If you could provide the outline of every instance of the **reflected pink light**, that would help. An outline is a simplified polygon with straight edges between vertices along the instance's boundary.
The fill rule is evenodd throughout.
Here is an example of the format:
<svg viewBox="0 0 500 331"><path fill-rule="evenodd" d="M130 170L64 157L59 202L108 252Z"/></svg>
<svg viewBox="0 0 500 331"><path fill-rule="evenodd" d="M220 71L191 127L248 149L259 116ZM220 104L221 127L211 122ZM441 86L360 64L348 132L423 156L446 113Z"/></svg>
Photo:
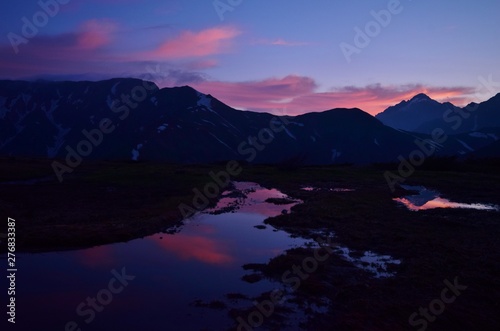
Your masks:
<svg viewBox="0 0 500 331"><path fill-rule="evenodd" d="M276 189L266 189L255 183L247 182L234 182L235 188L237 191L243 193L246 197L225 197L219 200L216 206L207 212L213 212L222 210L233 207L240 213L254 213L269 217L280 215L284 209L289 212L292 206L300 202L292 199L285 194ZM284 204L276 204L265 202L268 198L290 199L290 203ZM229 191L224 193L229 195Z"/></svg>
<svg viewBox="0 0 500 331"><path fill-rule="evenodd" d="M86 266L92 268L104 266L111 266L117 263L112 255L112 248L109 244L105 246L100 246L87 249L77 252L77 256L81 263Z"/></svg>
<svg viewBox="0 0 500 331"><path fill-rule="evenodd" d="M471 204L451 202L450 200L441 198L436 198L427 202L420 206L416 205L406 198L394 198L393 200L398 202L404 204L409 210L414 211L426 210L440 208L461 208L483 210L498 210L498 208L494 206L490 206L482 204Z"/></svg>
<svg viewBox="0 0 500 331"><path fill-rule="evenodd" d="M216 240L200 236L187 235L180 233L161 239L154 237L153 240L160 246L168 251L173 253L180 258L184 260L195 260L209 264L227 264L233 262L234 258L230 254L227 247L221 242Z"/></svg>

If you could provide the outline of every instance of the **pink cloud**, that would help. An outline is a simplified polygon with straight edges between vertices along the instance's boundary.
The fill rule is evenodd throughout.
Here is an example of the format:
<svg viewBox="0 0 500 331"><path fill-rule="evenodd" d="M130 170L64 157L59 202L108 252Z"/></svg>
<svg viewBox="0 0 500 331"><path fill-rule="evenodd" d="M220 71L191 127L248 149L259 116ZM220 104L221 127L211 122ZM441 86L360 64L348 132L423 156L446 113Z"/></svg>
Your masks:
<svg viewBox="0 0 500 331"><path fill-rule="evenodd" d="M196 32L185 31L175 38L167 41L160 45L156 50L143 54L147 57L158 59L174 59L194 57L200 57L218 54L228 51L229 47L229 41L239 35L240 31L232 27L217 27Z"/></svg>
<svg viewBox="0 0 500 331"><path fill-rule="evenodd" d="M294 99L292 109L302 109L308 105L316 109L330 105L322 110L333 108L332 105L336 108L359 108L373 115L383 111L390 106L394 105L404 100L408 100L417 94L423 93L440 102L451 102L457 105L463 105L471 101L469 96L475 89L466 87L436 87L414 84L399 86L383 86L378 84L361 87L348 87L338 88L329 92L315 93Z"/></svg>
<svg viewBox="0 0 500 331"><path fill-rule="evenodd" d="M200 70L212 68L216 67L218 64L217 60L212 59L208 59L206 60L192 61L187 63L184 65L185 69L190 70Z"/></svg>
<svg viewBox="0 0 500 331"><path fill-rule="evenodd" d="M270 40L262 40L257 43L264 44L278 46L303 46L310 45L310 43L304 42L289 41L279 38L280 39Z"/></svg>
<svg viewBox="0 0 500 331"><path fill-rule="evenodd" d="M308 77L302 77L294 75L290 75L283 78L272 78L260 81L240 82L203 81L192 84L194 88L200 89L199 90L216 96L225 102L234 107L249 109L264 110L268 111L280 107L281 103L286 103L292 98L312 93L316 87L314 80Z"/></svg>
<svg viewBox="0 0 500 331"><path fill-rule="evenodd" d="M436 87L414 84L399 86L383 86L379 84L362 87L355 87L351 86L333 89L326 92L317 92L317 85L313 79L309 77L291 75L283 78L273 78L260 81L230 83L232 82L206 81L197 82L191 85L203 93L210 93L229 105L237 108L281 114L295 115L310 112L324 111L334 108L359 108L374 115L403 100L407 100L419 93L425 93L435 100L442 102L451 102L457 105L464 105L471 101L470 95L474 92L474 88L464 87Z"/></svg>
<svg viewBox="0 0 500 331"><path fill-rule="evenodd" d="M108 45L112 40L112 34L116 31L117 26L114 22L107 20L97 20L93 19L95 20L90 20L82 24L79 32L77 35L77 41L76 48L85 49L95 49L104 46Z"/></svg>
<svg viewBox="0 0 500 331"><path fill-rule="evenodd" d="M0 46L0 72L5 76L11 78L20 78L45 74L53 75L80 72L100 71L105 72L110 66L109 62L116 63L117 58L110 55L111 50L108 46L112 44L117 26L112 20L89 20L80 25L77 31L55 35L39 35L31 39L25 44L18 45L19 53L15 53L10 45Z"/></svg>

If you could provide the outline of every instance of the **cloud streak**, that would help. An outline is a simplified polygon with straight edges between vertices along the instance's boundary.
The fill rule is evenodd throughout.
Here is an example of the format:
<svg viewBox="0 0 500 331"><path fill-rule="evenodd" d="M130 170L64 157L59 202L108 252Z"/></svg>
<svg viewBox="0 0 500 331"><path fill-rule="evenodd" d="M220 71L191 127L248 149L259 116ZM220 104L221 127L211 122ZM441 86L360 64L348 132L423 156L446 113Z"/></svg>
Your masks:
<svg viewBox="0 0 500 331"><path fill-rule="evenodd" d="M14 53L9 45L0 46L0 57L2 60L0 63L0 71L3 76L11 78L19 78L36 75L45 74L64 74L68 73L68 69L75 70L75 66L80 70L96 70L96 62L101 61L100 66L105 67L104 61L109 60L108 51L108 47L114 42L114 34L118 27L117 24L110 20L94 20L83 22L76 31L72 32L55 35L39 35L30 40L18 54Z"/></svg>
<svg viewBox="0 0 500 331"><path fill-rule="evenodd" d="M202 30L197 32L188 31L184 31L176 37L163 43L155 50L143 54L144 57L153 59L162 60L181 59L185 58L209 56L227 52L230 48L230 41L240 34L241 32L235 28L224 26Z"/></svg>
<svg viewBox="0 0 500 331"><path fill-rule="evenodd" d="M256 43L259 44L269 45L276 46L287 46L289 47L306 46L311 44L307 42L290 41L280 38L272 40L260 40Z"/></svg>
<svg viewBox="0 0 500 331"><path fill-rule="evenodd" d="M31 40L24 51L16 55L8 45L0 46L0 72L4 78L18 78L41 77L49 75L56 77L74 77L94 75L98 79L117 77L136 77L145 72L148 65L165 67L155 74L163 87L167 86L190 85L202 92L211 94L233 107L257 111L293 115L336 108L349 108L358 107L373 115L403 100L407 100L419 93L424 93L439 101L449 101L458 105L463 105L471 101L474 89L467 87L437 87L415 84L396 86L376 84L365 86L349 86L333 88L329 90L319 90L319 86L313 78L307 76L291 75L252 81L229 82L210 79L204 70L218 67L221 59L216 56L232 51L233 42L242 32L233 26L218 26L197 31L185 30L149 49L123 53L114 48L121 41L117 38L120 31L117 23L107 19L91 19L82 23L75 31L52 36L40 35ZM307 45L308 43L277 39L256 41L259 44L288 47Z"/></svg>
<svg viewBox="0 0 500 331"><path fill-rule="evenodd" d="M77 35L77 39L76 49L96 49L107 45L111 43L112 39L112 34L117 30L117 26L114 22L107 20L98 20L95 19L84 22L81 27L81 31Z"/></svg>
<svg viewBox="0 0 500 331"><path fill-rule="evenodd" d="M314 112L327 110L335 108L359 108L374 115L403 100L407 100L420 93L425 93L435 100L442 102L451 102L457 105L464 105L471 101L470 95L474 92L474 88L466 87L436 87L419 84L411 84L400 86L386 86L379 84L370 85L362 87L350 86L337 88L324 92L317 92L317 85L313 79L309 77L291 75L283 78L273 78L260 81L244 82L201 81L192 83L194 87L205 93L210 93L231 106L243 109L280 114L296 115L308 112Z"/></svg>

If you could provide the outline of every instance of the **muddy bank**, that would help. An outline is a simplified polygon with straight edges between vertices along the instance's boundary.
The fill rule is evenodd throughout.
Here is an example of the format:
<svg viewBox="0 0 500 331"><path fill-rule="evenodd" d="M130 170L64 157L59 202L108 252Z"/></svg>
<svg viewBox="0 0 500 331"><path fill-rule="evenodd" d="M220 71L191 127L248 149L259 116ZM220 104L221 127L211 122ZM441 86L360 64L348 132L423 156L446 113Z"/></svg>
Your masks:
<svg viewBox="0 0 500 331"><path fill-rule="evenodd" d="M189 167L157 163L153 164L124 162L86 162L78 168L61 183L53 175L49 160L4 159L0 164L0 214L16 219L17 229L17 251L44 251L74 249L130 240L159 232L175 225L180 225L183 217L178 208L181 203L192 204L193 188L202 187L210 179L208 173L212 167L197 166ZM214 204L218 199L210 199L210 203Z"/></svg>
<svg viewBox="0 0 500 331"><path fill-rule="evenodd" d="M500 244L497 238L500 234L500 212L492 210L438 208L414 212L394 200L409 193L403 188L399 188L393 193L389 189L378 169L307 168L284 176L271 176L262 171L249 178L284 191L291 196L304 202L293 207L291 213L267 219L266 223L298 236L307 236L311 238L324 238L333 234L336 247L346 247L358 254L351 255L331 254L327 260L318 264L318 268L301 281L300 286L291 291L291 299L300 304L310 317L303 329L314 330L414 330L426 323L428 329L495 330L500 326L495 312L499 309L500 288L496 276L500 266ZM425 171L417 173L407 181L412 185L424 185L438 191L447 199L474 204L498 205L500 201L500 177L492 171L483 171L477 167L477 171L459 172ZM300 266L314 255L314 247L290 250L263 265L250 265L259 275L283 282L283 275L294 266ZM431 316L432 323L418 313L421 307L429 309L430 302L438 297L448 282L456 282L468 288L438 316ZM400 262L389 267L393 277L378 278L366 268L358 268L355 258L361 261L367 251L396 259ZM328 313L318 313L308 308L311 301L329 301ZM270 317L270 325L278 325L287 319L284 311ZM250 314L256 307L249 306L246 310L236 312ZM335 190L335 188L346 188L352 190Z"/></svg>

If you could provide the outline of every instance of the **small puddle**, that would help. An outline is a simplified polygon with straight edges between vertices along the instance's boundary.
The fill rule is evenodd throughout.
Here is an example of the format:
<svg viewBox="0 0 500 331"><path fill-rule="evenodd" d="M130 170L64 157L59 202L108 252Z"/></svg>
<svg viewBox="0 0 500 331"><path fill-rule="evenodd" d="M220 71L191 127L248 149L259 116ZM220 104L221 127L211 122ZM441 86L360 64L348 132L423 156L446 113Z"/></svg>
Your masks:
<svg viewBox="0 0 500 331"><path fill-rule="evenodd" d="M268 217L278 216L280 213L285 214L289 213L292 206L302 202L302 201L290 198L285 194L276 189L269 189L261 187L259 184L248 182L233 182L234 189L225 191L215 207L204 211L205 214L209 214L236 213L256 213Z"/></svg>
<svg viewBox="0 0 500 331"><path fill-rule="evenodd" d="M351 263L356 267L370 273L375 278L387 278L394 277L397 273L394 271L389 271L390 268L401 264L401 260L396 259L389 255L380 255L372 251L364 251L361 255L360 252L338 244L333 245L334 252L345 260ZM335 238L335 233L327 229L309 230L309 236L315 236L321 238Z"/></svg>
<svg viewBox="0 0 500 331"><path fill-rule="evenodd" d="M353 251L346 247L337 246L337 252L346 260L352 263L357 267L366 271L374 275L375 278L387 278L395 276L395 272L388 271L389 265L399 265L401 261L392 257L388 255L379 255L371 251L365 251L361 257L354 257Z"/></svg>
<svg viewBox="0 0 500 331"><path fill-rule="evenodd" d="M301 190L312 192L313 191L323 191L340 192L351 192L355 191L355 189L341 188L320 188L308 186L306 187L302 187Z"/></svg>
<svg viewBox="0 0 500 331"><path fill-rule="evenodd" d="M408 191L418 191L420 194L406 196L401 198L394 198L393 200L406 206L409 210L414 211L426 210L440 208L457 208L481 210L488 210L499 211L500 209L498 206L479 203L463 203L453 202L447 199L441 198L439 192L432 190L430 190L422 186L401 185L402 188Z"/></svg>

